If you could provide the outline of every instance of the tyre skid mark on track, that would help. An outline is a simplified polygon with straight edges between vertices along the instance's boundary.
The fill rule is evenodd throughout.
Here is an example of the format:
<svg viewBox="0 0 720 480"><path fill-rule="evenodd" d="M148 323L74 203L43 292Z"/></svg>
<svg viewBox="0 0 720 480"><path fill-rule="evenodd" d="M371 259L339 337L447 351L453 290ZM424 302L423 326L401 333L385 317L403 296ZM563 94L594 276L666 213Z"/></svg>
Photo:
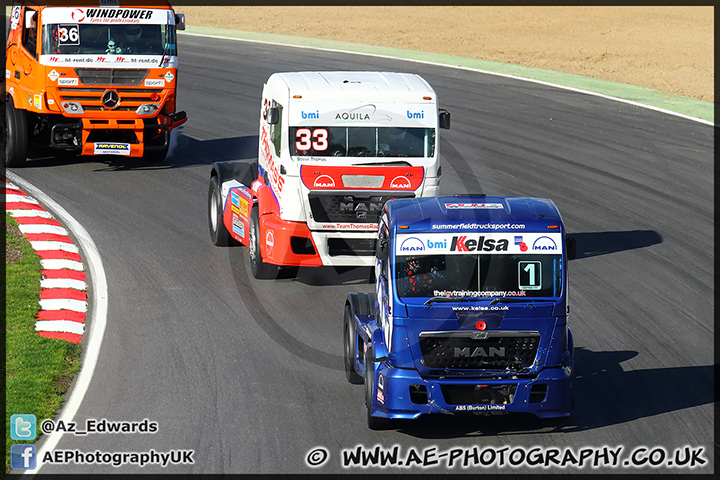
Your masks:
<svg viewBox="0 0 720 480"><path fill-rule="evenodd" d="M42 272L40 299L40 310L37 315L35 328L38 334L44 337L65 340L76 344L83 339L87 308L87 285L82 258L67 231L56 219L35 200L15 185L6 180L5 193L5 209L17 221L20 230L31 244L41 260Z"/></svg>

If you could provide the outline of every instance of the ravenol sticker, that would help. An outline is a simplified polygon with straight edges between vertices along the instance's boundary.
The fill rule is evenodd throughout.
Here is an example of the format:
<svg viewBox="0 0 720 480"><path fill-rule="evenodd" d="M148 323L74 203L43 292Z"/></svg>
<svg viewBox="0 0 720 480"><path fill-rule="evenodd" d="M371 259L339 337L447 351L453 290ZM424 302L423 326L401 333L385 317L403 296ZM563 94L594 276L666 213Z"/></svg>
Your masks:
<svg viewBox="0 0 720 480"><path fill-rule="evenodd" d="M165 85L165 80L162 78L158 79L146 79L144 83L144 86L149 87L164 87Z"/></svg>
<svg viewBox="0 0 720 480"><path fill-rule="evenodd" d="M54 69L50 72L49 72L48 76L52 81L56 81L60 76L60 74Z"/></svg>
<svg viewBox="0 0 720 480"><path fill-rule="evenodd" d="M115 143L107 142L105 143L94 143L94 149L93 153L99 155L130 155L131 147L129 143Z"/></svg>
<svg viewBox="0 0 720 480"><path fill-rule="evenodd" d="M170 73L169 70L164 76L165 81L170 82L174 79L174 76L171 71Z"/></svg>
<svg viewBox="0 0 720 480"><path fill-rule="evenodd" d="M448 209L504 209L503 205L498 203L446 203L445 206Z"/></svg>

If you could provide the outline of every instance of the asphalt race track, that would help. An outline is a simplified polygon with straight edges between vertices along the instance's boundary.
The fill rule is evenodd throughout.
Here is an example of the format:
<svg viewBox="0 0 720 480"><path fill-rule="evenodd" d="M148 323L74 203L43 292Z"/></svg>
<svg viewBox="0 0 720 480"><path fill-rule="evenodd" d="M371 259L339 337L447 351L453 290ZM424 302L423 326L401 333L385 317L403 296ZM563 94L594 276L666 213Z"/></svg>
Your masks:
<svg viewBox="0 0 720 480"><path fill-rule="evenodd" d="M39 157L12 171L46 192L86 228L101 252L109 288L108 322L95 376L75 419L81 429L88 419L158 422L157 434L64 435L55 449L88 452L132 452L193 450L194 466L43 465L40 473L373 473L392 472L432 473L448 471L447 452L453 449L539 447L544 449L621 448L620 467L573 468L498 465L448 469L456 473L579 472L713 472L713 319L714 277L713 130L711 126L606 99L498 76L403 61L180 35L179 107L189 114L165 163L151 164L123 157ZM442 194L473 193L546 197L553 198L578 246L578 258L570 262L571 323L576 352L576 411L564 422L549 422L522 415L453 417L443 415L397 425L398 429L373 433L366 426L362 386L346 383L342 361L342 314L348 291L372 291L369 269L302 269L277 280L255 281L250 274L245 247L215 248L209 239L206 203L211 162L256 159L261 86L272 72L328 69L394 70L420 73L437 90L440 106L452 112L452 130L441 132ZM360 446L400 447L400 458L413 449L430 461L394 468L343 468L343 450ZM658 447L670 458L682 447L703 451L697 469L623 465L632 452L640 449L639 460ZM322 457L319 446L328 453L325 463L313 469L306 462Z"/></svg>

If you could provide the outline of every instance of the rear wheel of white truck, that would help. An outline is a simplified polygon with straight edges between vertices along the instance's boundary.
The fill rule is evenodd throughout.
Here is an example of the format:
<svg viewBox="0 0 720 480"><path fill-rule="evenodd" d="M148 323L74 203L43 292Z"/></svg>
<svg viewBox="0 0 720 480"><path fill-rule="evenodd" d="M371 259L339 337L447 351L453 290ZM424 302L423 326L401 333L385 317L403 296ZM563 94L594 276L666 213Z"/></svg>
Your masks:
<svg viewBox="0 0 720 480"><path fill-rule="evenodd" d="M15 167L23 165L27 158L29 142L27 114L23 109L15 109L12 98L8 98L6 105L6 116L5 123L6 143L4 151L4 167Z"/></svg>
<svg viewBox="0 0 720 480"><path fill-rule="evenodd" d="M264 263L260 251L260 242L261 236L258 210L257 206L252 208L251 219L249 229L249 255L251 271L254 278L261 279L272 278L278 269L273 265Z"/></svg>
<svg viewBox="0 0 720 480"><path fill-rule="evenodd" d="M347 380L352 384L363 384L363 379L357 372L354 365L355 359L355 354L357 349L356 344L357 336L354 325L354 312L349 304L345 306L344 315L344 367Z"/></svg>

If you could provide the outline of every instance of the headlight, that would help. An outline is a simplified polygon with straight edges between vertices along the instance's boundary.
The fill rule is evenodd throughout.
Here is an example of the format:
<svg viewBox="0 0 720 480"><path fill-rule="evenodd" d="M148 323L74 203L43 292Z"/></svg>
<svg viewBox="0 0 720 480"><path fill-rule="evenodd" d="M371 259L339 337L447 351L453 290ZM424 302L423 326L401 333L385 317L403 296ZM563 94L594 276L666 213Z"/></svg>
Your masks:
<svg viewBox="0 0 720 480"><path fill-rule="evenodd" d="M62 102L61 104L63 108L67 113L72 114L83 114L84 110L81 104L76 102Z"/></svg>
<svg viewBox="0 0 720 480"><path fill-rule="evenodd" d="M135 111L139 115L151 115L157 112L159 107L157 104L143 104Z"/></svg>

